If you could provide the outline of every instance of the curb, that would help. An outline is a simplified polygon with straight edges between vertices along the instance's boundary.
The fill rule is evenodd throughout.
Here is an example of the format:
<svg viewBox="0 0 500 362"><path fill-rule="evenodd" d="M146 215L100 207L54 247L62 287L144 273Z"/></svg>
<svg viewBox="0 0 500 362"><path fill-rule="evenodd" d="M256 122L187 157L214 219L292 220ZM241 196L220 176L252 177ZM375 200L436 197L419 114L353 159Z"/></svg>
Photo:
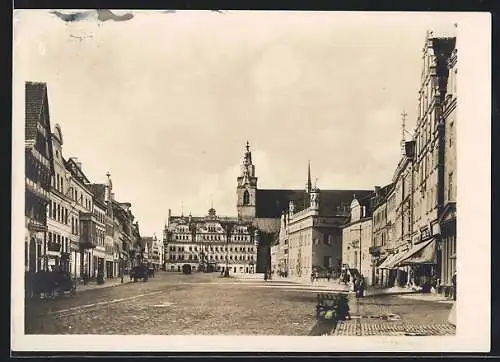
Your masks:
<svg viewBox="0 0 500 362"><path fill-rule="evenodd" d="M123 283L119 283L111 285L106 285L98 287L90 288L86 288L82 290L80 290L77 286L76 290L76 294L93 290L104 289L114 287L123 286L132 283L131 281L124 281Z"/></svg>

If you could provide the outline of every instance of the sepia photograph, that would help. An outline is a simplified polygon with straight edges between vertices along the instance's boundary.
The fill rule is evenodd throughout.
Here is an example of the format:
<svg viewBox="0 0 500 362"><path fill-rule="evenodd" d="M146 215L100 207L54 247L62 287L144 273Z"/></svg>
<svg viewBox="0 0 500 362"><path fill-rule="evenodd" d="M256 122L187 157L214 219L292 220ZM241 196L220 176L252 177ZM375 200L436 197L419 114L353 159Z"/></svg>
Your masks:
<svg viewBox="0 0 500 362"><path fill-rule="evenodd" d="M214 10L24 10L14 11L13 51L14 99L14 185L20 179L13 214L13 308L12 333L57 346L91 338L104 349L104 336L119 338L115 345L130 349L131 337L153 337L165 346L172 336L187 345L186 337L262 337L270 346L274 337L293 348L292 337L307 337L326 348L353 348L365 337L411 349L424 339L444 348L461 331L472 336L464 309L474 305L472 314L488 313L480 296L468 292L467 281L481 278L476 291L489 298L489 276L478 272L489 265L489 237L476 233L473 241L464 230L474 220L467 215L466 176L471 174L462 150L483 151L466 140L489 125L487 98L475 106L484 110L471 119L461 107L466 78L462 76L462 49L472 46L463 39L464 13L360 13ZM464 244L476 252L474 264L468 263Z"/></svg>

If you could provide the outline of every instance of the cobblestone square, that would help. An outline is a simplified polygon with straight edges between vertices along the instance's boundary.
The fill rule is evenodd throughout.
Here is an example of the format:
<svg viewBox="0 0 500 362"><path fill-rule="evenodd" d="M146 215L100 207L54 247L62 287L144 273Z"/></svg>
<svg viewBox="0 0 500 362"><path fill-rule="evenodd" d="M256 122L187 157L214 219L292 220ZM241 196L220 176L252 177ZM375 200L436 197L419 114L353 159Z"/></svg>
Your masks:
<svg viewBox="0 0 500 362"><path fill-rule="evenodd" d="M75 296L41 302L31 303L26 307L26 334L123 334L138 335L142 334L159 335L274 335L307 336L315 333L316 318L315 313L316 293L326 288L280 281L224 279L214 274L195 274L187 276L175 273L162 273L147 282L128 283L107 288L82 291ZM368 298L350 307L354 320L340 323L333 335L372 335L376 334L391 335L408 333L419 334L451 334L454 329L446 324L448 305L418 300L404 299L394 296ZM356 318L361 311L363 315L387 314L394 313L402 317L397 322L370 318Z"/></svg>

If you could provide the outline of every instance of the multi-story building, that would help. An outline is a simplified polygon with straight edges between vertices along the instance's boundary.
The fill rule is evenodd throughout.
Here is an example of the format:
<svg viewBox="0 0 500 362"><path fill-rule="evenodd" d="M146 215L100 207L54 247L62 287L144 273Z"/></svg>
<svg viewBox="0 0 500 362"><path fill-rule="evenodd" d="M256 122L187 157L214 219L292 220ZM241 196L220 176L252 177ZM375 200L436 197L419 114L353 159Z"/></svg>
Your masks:
<svg viewBox="0 0 500 362"><path fill-rule="evenodd" d="M370 249L370 253L372 256L373 273L372 280L373 285L381 286L387 284L387 280L384 280L384 273L382 269L379 269L380 264L384 261L387 256L388 249L387 247L390 242L390 228L391 226L388 221L388 207L387 196L393 189L393 185L392 183L383 187L376 186L374 194L371 202L372 206L372 222L373 244ZM394 202L394 198L390 201Z"/></svg>
<svg viewBox="0 0 500 362"><path fill-rule="evenodd" d="M275 242L280 232L282 216L283 212L289 213L290 201L294 206L294 212L299 213L294 218L290 218L287 228L289 233L288 255L290 263L292 244L290 228L294 229L295 237L298 235L313 234L301 229L302 223L296 223L292 221L305 216L300 212L309 209L312 188L310 170L308 168L308 178L305 189L300 190L272 189L259 189L255 166L252 161L251 151L248 142L241 165L241 173L237 180L237 211L238 219L251 223L258 233L257 271L262 272L271 268L270 249ZM321 200L319 215L328 217L317 220L340 217L345 219L348 206L353 194L364 195L370 192L365 190L321 190L318 195ZM322 229L331 227L323 224L315 230L323 235ZM289 263L289 271L298 269ZM298 246L294 246L296 251L300 250L300 240ZM303 259L293 256L294 262ZM341 254L341 248L339 244L339 259ZM318 265L323 265L325 261L321 261ZM304 211L305 215L310 211ZM336 261L332 259L335 266Z"/></svg>
<svg viewBox="0 0 500 362"><path fill-rule="evenodd" d="M355 194L350 206L350 216L346 224L342 225L342 264L349 270L355 269L364 277L367 284L372 286L374 277L373 278L372 258L370 251L373 244L372 237L372 208L371 201L374 195L369 195L359 200Z"/></svg>
<svg viewBox="0 0 500 362"><path fill-rule="evenodd" d="M164 231L165 249L165 259L167 271L181 271L184 264L189 264L195 270L223 271L227 269L233 273L254 273L256 260L255 232L251 225L236 218L220 217L216 215L216 210L211 207L206 217L182 216L172 216L170 210L167 224Z"/></svg>
<svg viewBox="0 0 500 362"><path fill-rule="evenodd" d="M47 236L47 206L50 202L51 178L54 174L53 155L51 137L50 116L46 83L25 82L25 89L25 270L35 273L45 267L43 260L48 249Z"/></svg>
<svg viewBox="0 0 500 362"><path fill-rule="evenodd" d="M440 197L443 202L439 204L439 219L441 235L440 262L440 290L446 294L452 286L452 277L456 270L456 252L457 248L456 237L456 194L457 186L456 177L457 173L456 154L456 135L457 121L456 117L457 97L457 47L456 40L454 45L450 44L453 48L445 68L444 64L446 57L438 63L438 75L445 79L448 72L446 94L441 94L441 114L439 126L441 130L441 151L440 158L443 170L441 180L443 188ZM444 90L444 86L440 89Z"/></svg>
<svg viewBox="0 0 500 362"><path fill-rule="evenodd" d="M118 275L121 276L128 272L132 268L133 259L130 254L134 251L133 232L133 216L130 209L132 204L127 202L121 203L114 199L114 193L111 193L111 197L113 210L114 224L114 228L113 226L115 247L119 254L118 267Z"/></svg>
<svg viewBox="0 0 500 362"><path fill-rule="evenodd" d="M94 233L96 242L96 247L94 248L92 253L93 277L101 274L105 276L106 274L106 262L105 264L106 256L105 240L106 228L106 213L107 207L102 192L97 193L95 189L94 191L93 185L89 185L93 193L93 208L91 217L92 223L91 225L92 229L92 233ZM104 191L104 185L97 185Z"/></svg>
<svg viewBox="0 0 500 362"><path fill-rule="evenodd" d="M96 241L91 233L90 218L93 208L93 196L88 186L90 182L82 170L82 165L76 157L70 157L65 163L66 170L70 173L69 181L70 185L69 194L72 201L72 211L71 220L72 240L78 240L79 253L72 254L72 264L75 266L71 269L76 269L76 277L89 277L92 273L92 251L96 246Z"/></svg>
<svg viewBox="0 0 500 362"><path fill-rule="evenodd" d="M78 213L74 209L74 203L71 197L71 191L70 174L66 169L62 151L63 142L63 138L60 126L56 123L52 137L53 158L54 166L54 174L51 180L51 191L50 195L51 199L47 209L48 241L48 246L47 250L49 267L59 268L64 271L69 272L76 276L74 268L71 261L75 251L78 251L78 238L74 236L71 222L75 217L78 218Z"/></svg>
<svg viewBox="0 0 500 362"><path fill-rule="evenodd" d="M455 38L445 37L436 37L429 31L425 43L423 58L424 63L419 94L416 126L412 141L404 143L404 154L398 166L393 179L394 188L387 197L387 228L394 230L390 234L386 249L390 255L380 264L379 269L391 270L387 277L389 286L395 284L411 286L416 285L428 289L442 285L446 291L454 269L456 253L455 227L455 201L453 193L456 187L453 182L456 169L455 142L454 132L456 100L455 77L456 56L455 47ZM452 91L453 95L447 96L448 88ZM451 68L451 81L449 81Z"/></svg>
<svg viewBox="0 0 500 362"><path fill-rule="evenodd" d="M153 265L154 270L159 270L163 268L162 259L161 255L163 251L162 244L157 238L155 234L151 237L142 237L142 241L144 245L144 260L148 262L152 267Z"/></svg>
<svg viewBox="0 0 500 362"><path fill-rule="evenodd" d="M295 201L290 201L288 212L289 216L287 227L288 239L288 276L292 278L309 279L314 271L331 271L337 274L340 273L342 261L342 226L348 218L347 194L341 196L335 191L321 191L315 187L309 190L309 200L306 208L296 211ZM331 204L336 198L340 205Z"/></svg>
<svg viewBox="0 0 500 362"><path fill-rule="evenodd" d="M92 184L88 185L93 195L94 206L93 215L97 238L97 244L92 257L94 264L97 268L97 271L103 273L105 278L112 278L116 275L115 272L113 263L114 259L113 240L113 227L112 210L110 200L110 174L108 173L108 179L107 183Z"/></svg>

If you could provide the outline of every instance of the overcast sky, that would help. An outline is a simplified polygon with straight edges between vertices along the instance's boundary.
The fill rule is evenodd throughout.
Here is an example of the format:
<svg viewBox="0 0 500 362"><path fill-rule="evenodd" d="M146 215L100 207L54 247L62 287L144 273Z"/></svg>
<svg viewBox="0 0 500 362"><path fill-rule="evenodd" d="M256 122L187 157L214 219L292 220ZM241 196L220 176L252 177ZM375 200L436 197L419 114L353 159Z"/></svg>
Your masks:
<svg viewBox="0 0 500 362"><path fill-rule="evenodd" d="M92 20L67 24L47 11L16 11L14 23L14 82L41 81L47 83L52 127L59 122L64 138L63 153L65 157L78 157L87 176L94 182L104 182L108 170L111 174L117 200L131 203L143 235L160 234L169 208L176 214L184 210L184 214L205 215L212 199L218 215L236 215L236 179L246 140L251 143L259 188L304 188L307 174L307 161L311 160L312 176L323 189L371 188L389 183L400 156L401 114L403 108L408 114L409 130L413 129L422 63L422 49L427 28L448 35L454 21L452 14L373 14L321 12L233 12L185 11L174 13L135 11L130 21L98 23Z"/></svg>

